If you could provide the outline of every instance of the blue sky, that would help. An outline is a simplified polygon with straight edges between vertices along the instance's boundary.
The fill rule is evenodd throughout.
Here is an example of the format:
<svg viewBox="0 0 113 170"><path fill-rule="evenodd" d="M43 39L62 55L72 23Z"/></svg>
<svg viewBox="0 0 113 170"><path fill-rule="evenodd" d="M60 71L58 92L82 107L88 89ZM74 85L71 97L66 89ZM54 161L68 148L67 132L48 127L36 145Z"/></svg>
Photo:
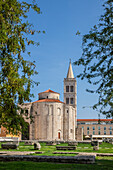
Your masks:
<svg viewBox="0 0 113 170"><path fill-rule="evenodd" d="M35 29L40 30L45 30L46 34L39 34L34 37L34 40L40 42L40 44L37 48L32 46L28 48L31 50L32 60L36 60L36 70L40 73L32 78L40 83L39 86L34 88L32 91L36 97L32 100L34 101L38 99L38 93L46 90L50 88L50 89L60 93L60 100L63 101L63 81L67 74L69 63L69 59L71 59L72 63L80 57L82 53L81 44L82 46L82 35L87 34L91 27L97 24L101 14L103 13L103 9L102 5L104 1L102 0L43 0L37 1L43 14L37 15L33 12L29 12L29 21L34 24ZM77 118L98 118L98 112L92 110L89 107L98 100L98 96L93 94L88 93L84 90L89 87L94 88L89 85L86 80L81 80L77 78ZM75 77L82 71L82 68L73 65L73 70ZM79 30L81 32L81 36L76 36L76 32ZM87 107L83 110L84 105ZM101 119L105 117L101 115Z"/></svg>

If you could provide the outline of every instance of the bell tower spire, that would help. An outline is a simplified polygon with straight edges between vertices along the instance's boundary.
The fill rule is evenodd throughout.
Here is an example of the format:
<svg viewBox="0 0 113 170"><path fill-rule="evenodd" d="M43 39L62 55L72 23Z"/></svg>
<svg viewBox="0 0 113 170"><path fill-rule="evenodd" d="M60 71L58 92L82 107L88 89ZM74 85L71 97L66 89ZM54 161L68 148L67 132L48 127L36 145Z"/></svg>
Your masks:
<svg viewBox="0 0 113 170"><path fill-rule="evenodd" d="M74 78L74 76L71 63L71 59L70 58L69 68L68 69L67 78L69 79L70 78Z"/></svg>
<svg viewBox="0 0 113 170"><path fill-rule="evenodd" d="M74 76L72 68L71 60L70 59L69 66L67 76L68 77L64 78L64 103L67 103L65 104L70 105L74 107L76 111L76 78L74 78Z"/></svg>

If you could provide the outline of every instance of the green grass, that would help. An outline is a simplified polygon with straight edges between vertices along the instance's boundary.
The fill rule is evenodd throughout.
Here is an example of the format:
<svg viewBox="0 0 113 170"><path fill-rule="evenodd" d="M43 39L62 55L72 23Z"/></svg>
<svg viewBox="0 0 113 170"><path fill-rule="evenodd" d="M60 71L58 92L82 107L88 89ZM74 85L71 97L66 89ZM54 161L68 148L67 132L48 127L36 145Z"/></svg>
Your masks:
<svg viewBox="0 0 113 170"><path fill-rule="evenodd" d="M21 169L28 170L38 170L36 169L41 170L45 169L47 170L51 170L49 169L54 170L58 169L61 170L91 170L89 169L94 170L113 170L113 160L101 160L97 159L95 164L66 164L46 163L28 162L0 162L0 170L23 170Z"/></svg>
<svg viewBox="0 0 113 170"><path fill-rule="evenodd" d="M26 170L30 169L33 170L37 169L39 170L43 169L50 170L50 169L55 170L53 169L68 170L72 169L81 170L85 170L89 169L93 170L101 170L99 169L106 170L113 170L113 157L96 157L96 160L95 164L64 164L48 163L26 162L23 161L19 162L0 162L0 170L18 170L22 169ZM69 152L92 152L109 153L113 153L113 145L108 143L103 143L99 146L102 148L98 150L100 151L93 151L91 144L78 144L77 149L78 150L74 150L70 151ZM74 155L72 154L54 154L52 153L56 151L56 146L46 146L46 144L45 143L41 143L41 150L39 150L45 152L42 154L36 154L39 155L48 155L48 156L52 155L57 156L57 155L64 156L64 155L69 156L75 156L75 153ZM34 148L34 146L27 146L22 142L20 142L18 151L35 151ZM68 144L59 144L62 146L68 146ZM110 149L105 149L105 148L109 148ZM11 151L15 151L17 150L13 150ZM64 151L62 151L65 152L69 151ZM84 148L87 147L89 148Z"/></svg>
<svg viewBox="0 0 113 170"><path fill-rule="evenodd" d="M80 144L78 145L77 149L76 151L79 152L88 152L101 153L113 153L113 145L108 143L103 143L99 145L99 150L98 151L94 151L92 146L90 145L92 144ZM89 147L87 149L84 147ZM78 147L82 147L80 148L78 148ZM108 149L107 150L107 148L108 148Z"/></svg>
<svg viewBox="0 0 113 170"><path fill-rule="evenodd" d="M64 151L62 149L62 152L89 152L89 153L93 152L98 153L113 153L113 145L108 143L103 143L98 147L100 147L99 151L94 151L92 146L90 145L92 144L81 144L83 143L79 144L78 145L76 150ZM56 146L46 146L46 144L45 143L41 143L41 150L39 150L44 152L44 153L40 155L47 155L51 156L49 155L54 155L53 153L53 152L57 151L57 152L61 152L59 149L59 151L56 150ZM8 150L11 151L37 151L35 150L34 150L34 146L30 146L30 145L28 146L24 145L24 142L20 142L19 147L19 149L17 150ZM68 146L68 144L60 144L60 146ZM65 154L68 156L75 156L72 154ZM55 154L55 155L59 155L60 154Z"/></svg>
<svg viewBox="0 0 113 170"><path fill-rule="evenodd" d="M98 156L95 158L98 160L112 160L113 162L113 157L107 156L102 157Z"/></svg>

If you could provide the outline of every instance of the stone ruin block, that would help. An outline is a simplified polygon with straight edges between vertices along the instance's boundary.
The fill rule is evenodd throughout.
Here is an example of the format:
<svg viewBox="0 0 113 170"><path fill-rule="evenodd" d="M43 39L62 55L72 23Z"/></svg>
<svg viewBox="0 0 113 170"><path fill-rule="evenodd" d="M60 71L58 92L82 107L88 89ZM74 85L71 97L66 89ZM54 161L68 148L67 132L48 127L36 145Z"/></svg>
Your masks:
<svg viewBox="0 0 113 170"><path fill-rule="evenodd" d="M56 150L76 150L77 148L77 146L56 146Z"/></svg>
<svg viewBox="0 0 113 170"><path fill-rule="evenodd" d="M5 143L3 144L1 144L1 148L4 149L8 149L6 150L13 149L18 149L18 144Z"/></svg>
<svg viewBox="0 0 113 170"><path fill-rule="evenodd" d="M107 143L113 144L113 139L109 139L109 142Z"/></svg>
<svg viewBox="0 0 113 170"><path fill-rule="evenodd" d="M62 144L58 141L57 140L56 145Z"/></svg>
<svg viewBox="0 0 113 170"><path fill-rule="evenodd" d="M40 143L34 143L34 150L40 150L41 148L41 147Z"/></svg>
<svg viewBox="0 0 113 170"><path fill-rule="evenodd" d="M77 146L78 144L78 142L68 142L68 146Z"/></svg>
<svg viewBox="0 0 113 170"><path fill-rule="evenodd" d="M91 146L98 146L99 148L99 141L98 140L96 141L91 141Z"/></svg>
<svg viewBox="0 0 113 170"><path fill-rule="evenodd" d="M56 142L52 141L48 141L50 142L46 142L47 147L48 146L52 146L56 145Z"/></svg>
<svg viewBox="0 0 113 170"><path fill-rule="evenodd" d="M98 149L99 151L99 146L93 146L93 150L97 151Z"/></svg>
<svg viewBox="0 0 113 170"><path fill-rule="evenodd" d="M29 141L26 141L24 145L33 145L33 142Z"/></svg>

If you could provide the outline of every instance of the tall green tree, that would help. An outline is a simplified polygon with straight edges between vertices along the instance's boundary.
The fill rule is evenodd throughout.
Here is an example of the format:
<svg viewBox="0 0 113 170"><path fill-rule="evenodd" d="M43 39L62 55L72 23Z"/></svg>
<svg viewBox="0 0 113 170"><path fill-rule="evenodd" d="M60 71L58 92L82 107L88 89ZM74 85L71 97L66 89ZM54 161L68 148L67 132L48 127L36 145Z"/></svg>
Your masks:
<svg viewBox="0 0 113 170"><path fill-rule="evenodd" d="M96 90L92 90L86 89L88 92L100 94L99 95L98 103L97 103L93 105L93 109L99 109L100 112L104 114L108 117L113 117L113 1L111 0L105 0L104 5L103 3L104 10L104 14L100 16L99 24L94 26L89 32L89 33L83 36L82 45L82 55L79 59L79 60L74 63L75 65L79 65L83 66L83 72L78 75L82 79L86 78L90 84L92 84L96 86Z"/></svg>
<svg viewBox="0 0 113 170"><path fill-rule="evenodd" d="M34 0L29 3L26 1L21 2L18 0L0 0L0 125L6 127L9 132L13 133L17 133L22 130L21 127L24 126L23 111L18 114L17 110L19 109L17 104L21 104L20 105L26 101L30 102L30 98L34 95L32 94L31 93L31 89L34 83L31 77L33 75L38 73L35 70L35 63L25 59L23 56L24 52L25 53L29 56L30 56L30 52L26 50L27 45L33 44L31 45L38 45L30 38L29 40L30 35L33 35L38 32L38 33L41 31L36 31L33 29L33 25L31 25L28 21L28 16L29 10L34 10L38 14L40 14L40 9L37 4Z"/></svg>

